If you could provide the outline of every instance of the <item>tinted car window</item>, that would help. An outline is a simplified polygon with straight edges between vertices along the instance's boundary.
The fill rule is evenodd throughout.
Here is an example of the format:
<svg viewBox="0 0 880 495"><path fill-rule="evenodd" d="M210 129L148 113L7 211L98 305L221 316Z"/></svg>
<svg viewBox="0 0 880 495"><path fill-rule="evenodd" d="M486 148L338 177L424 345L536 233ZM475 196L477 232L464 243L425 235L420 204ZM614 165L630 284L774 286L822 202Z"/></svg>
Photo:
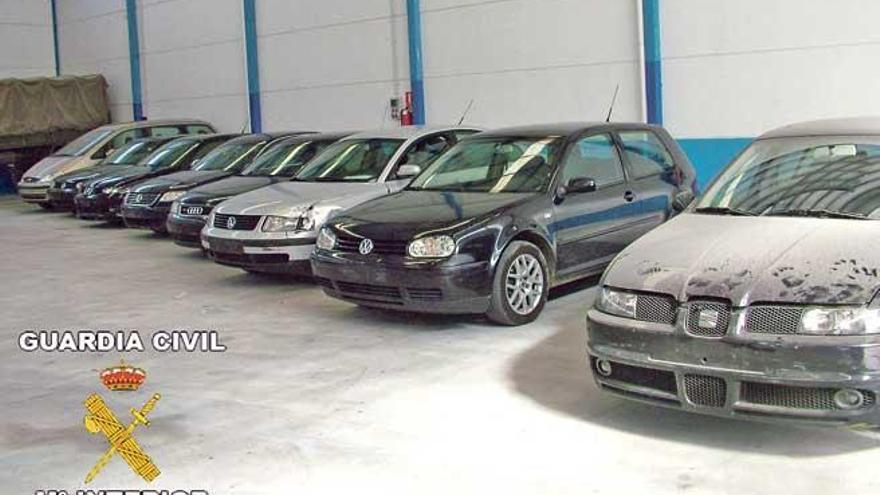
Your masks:
<svg viewBox="0 0 880 495"><path fill-rule="evenodd" d="M401 164L414 165L424 167L448 150L454 143L452 137L442 134L438 135L430 136L423 139L412 145L406 152L401 160Z"/></svg>
<svg viewBox="0 0 880 495"><path fill-rule="evenodd" d="M562 174L562 184L568 184L572 178L592 178L595 182L597 187L601 187L622 182L624 178L621 162L616 147L610 135L600 134L583 138L574 143L565 157Z"/></svg>
<svg viewBox="0 0 880 495"><path fill-rule="evenodd" d="M508 192L536 192L544 189L552 177L554 157L558 139L554 137L540 138L522 138L499 137L495 138L473 139L459 143L435 161L410 184L409 189L426 190L465 191L497 193Z"/></svg>
<svg viewBox="0 0 880 495"><path fill-rule="evenodd" d="M260 142L258 143L250 142L248 143L227 143L218 147L206 155L193 169L199 171L231 171L240 170L250 162L263 146L266 143Z"/></svg>
<svg viewBox="0 0 880 495"><path fill-rule="evenodd" d="M281 143L275 146L259 157L243 171L241 175L260 176L293 176L301 167L315 156L317 151L326 147L328 143L317 143L310 141L296 141L289 143Z"/></svg>
<svg viewBox="0 0 880 495"><path fill-rule="evenodd" d="M140 162L151 154L155 150L160 147L162 143L158 141L136 141L126 145L115 151L104 161L104 164L119 165L133 165Z"/></svg>
<svg viewBox="0 0 880 495"><path fill-rule="evenodd" d="M207 126L202 124L196 124L192 125L188 125L186 128L186 132L189 134L209 134L213 132L213 130Z"/></svg>
<svg viewBox="0 0 880 495"><path fill-rule="evenodd" d="M151 136L157 137L174 136L181 134L181 129L176 126L159 126L150 128L150 132Z"/></svg>
<svg viewBox="0 0 880 495"><path fill-rule="evenodd" d="M184 139L176 139L165 145L160 148L144 160L144 164L155 170L172 166L193 147L197 145L195 141Z"/></svg>
<svg viewBox="0 0 880 495"><path fill-rule="evenodd" d="M296 176L297 180L310 181L344 181L367 182L377 180L391 158L405 141L398 139L353 139L338 142L330 146L322 153L313 160Z"/></svg>
<svg viewBox="0 0 880 495"><path fill-rule="evenodd" d="M107 129L99 128L88 132L80 136L73 140L53 154L56 156L79 156L84 154L102 140L112 133L114 129Z"/></svg>
<svg viewBox="0 0 880 495"><path fill-rule="evenodd" d="M674 164L670 153L656 135L649 131L623 131L618 134L623 144L623 150L627 160L631 177L636 179L661 174L674 169Z"/></svg>

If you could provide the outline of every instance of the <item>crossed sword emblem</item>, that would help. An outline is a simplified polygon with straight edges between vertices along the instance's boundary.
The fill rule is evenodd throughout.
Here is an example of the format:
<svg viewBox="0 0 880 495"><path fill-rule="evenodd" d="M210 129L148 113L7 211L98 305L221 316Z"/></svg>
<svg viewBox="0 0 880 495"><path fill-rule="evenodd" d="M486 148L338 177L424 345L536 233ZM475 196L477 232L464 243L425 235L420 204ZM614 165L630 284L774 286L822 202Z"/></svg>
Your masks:
<svg viewBox="0 0 880 495"><path fill-rule="evenodd" d="M91 434L103 433L107 439L110 445L108 449L100 458L85 478L85 483L91 482L117 452L140 477L149 482L156 478L161 473L149 456L145 454L132 435L138 425L150 426L150 421L146 418L160 399L160 394L155 394L138 410L131 407L130 411L134 419L125 428L99 394L92 394L86 400L84 404L89 413L84 416L84 426Z"/></svg>

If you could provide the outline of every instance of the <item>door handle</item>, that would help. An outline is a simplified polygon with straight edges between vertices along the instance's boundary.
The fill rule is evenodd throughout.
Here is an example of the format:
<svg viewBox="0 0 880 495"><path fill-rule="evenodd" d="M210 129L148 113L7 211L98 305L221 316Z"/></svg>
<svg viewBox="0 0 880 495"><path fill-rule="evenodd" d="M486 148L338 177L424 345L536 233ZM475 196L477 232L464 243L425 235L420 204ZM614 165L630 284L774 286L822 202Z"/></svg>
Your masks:
<svg viewBox="0 0 880 495"><path fill-rule="evenodd" d="M626 201L628 202L632 202L635 198L635 194L631 191L626 191L623 196Z"/></svg>

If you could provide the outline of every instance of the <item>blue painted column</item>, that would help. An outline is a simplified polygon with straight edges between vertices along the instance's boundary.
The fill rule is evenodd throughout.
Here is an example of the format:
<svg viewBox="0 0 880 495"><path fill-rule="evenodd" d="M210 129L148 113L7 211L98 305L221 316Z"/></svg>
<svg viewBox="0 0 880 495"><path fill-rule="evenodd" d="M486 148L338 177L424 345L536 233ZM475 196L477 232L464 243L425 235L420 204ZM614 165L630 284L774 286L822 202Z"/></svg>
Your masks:
<svg viewBox="0 0 880 495"><path fill-rule="evenodd" d="M59 47L58 34L57 9L56 0L50 0L50 7L52 27L53 39L54 65L55 73L56 77L60 76L60 70Z"/></svg>
<svg viewBox="0 0 880 495"><path fill-rule="evenodd" d="M645 62L645 94L648 123L662 125L663 119L662 72L661 31L660 25L659 0L643 0L642 14Z"/></svg>
<svg viewBox="0 0 880 495"><path fill-rule="evenodd" d="M136 0L126 0L126 7L128 35L131 86L133 121L144 120L142 97L141 68L139 41L139 33L137 15L137 4Z"/></svg>
<svg viewBox="0 0 880 495"><path fill-rule="evenodd" d="M258 55L255 0L243 0L244 26L246 61L246 68L248 92L248 98L250 122L250 128L251 132L256 133L262 132L262 122Z"/></svg>
<svg viewBox="0 0 880 495"><path fill-rule="evenodd" d="M424 125L425 121L425 106L422 57L421 22L420 7L420 0L407 0L407 21L409 54L410 76L410 83L413 99L413 123L416 125Z"/></svg>

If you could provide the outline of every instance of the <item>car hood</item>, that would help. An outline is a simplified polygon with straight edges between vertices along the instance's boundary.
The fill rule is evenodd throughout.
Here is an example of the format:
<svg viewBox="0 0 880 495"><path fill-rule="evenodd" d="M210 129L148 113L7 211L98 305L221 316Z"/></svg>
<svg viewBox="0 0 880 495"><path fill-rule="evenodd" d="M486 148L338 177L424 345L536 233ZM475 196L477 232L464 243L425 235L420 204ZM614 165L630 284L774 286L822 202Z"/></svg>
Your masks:
<svg viewBox="0 0 880 495"><path fill-rule="evenodd" d="M309 207L320 205L330 208L345 209L373 198L387 194L391 191L386 183L362 183L328 182L324 183L306 182L279 182L232 198L222 203L216 211L220 213L234 214L296 216Z"/></svg>
<svg viewBox="0 0 880 495"><path fill-rule="evenodd" d="M70 171L76 168L76 164L79 163L78 157L66 156L48 156L39 161L31 167L25 172L24 177L35 177L41 179L45 177L53 176Z"/></svg>
<svg viewBox="0 0 880 495"><path fill-rule="evenodd" d="M139 183L132 188L132 192L141 193L151 193L164 192L173 189L186 189L198 186L230 176L231 174L225 171L199 171L185 170L158 177Z"/></svg>
<svg viewBox="0 0 880 495"><path fill-rule="evenodd" d="M96 179L111 173L115 170L126 168L126 166L110 165L101 165L97 166L91 167L85 169L72 171L55 177L54 181L60 183L62 182L75 183L83 181Z"/></svg>
<svg viewBox="0 0 880 495"><path fill-rule="evenodd" d="M405 190L393 195L375 200L345 213L341 221L345 223L346 229L365 237L392 240L408 240L419 234L429 231L439 233L444 230L459 231L496 214L500 211L535 197L535 193L502 193L498 194L467 192L409 191Z"/></svg>
<svg viewBox="0 0 880 495"><path fill-rule="evenodd" d="M880 222L862 220L772 217L741 217L695 214L682 214L644 236L621 253L606 272L604 281L606 285L627 289L667 293L683 301L697 297L727 298L735 306L743 307L756 302L771 302L817 304L863 304L869 302L880 286L880 259L872 244L880 235Z"/></svg>
<svg viewBox="0 0 880 495"><path fill-rule="evenodd" d="M152 172L150 168L145 166L113 166L111 170L105 172L93 178L89 183L90 186L105 186L116 185L128 180L143 178L149 176Z"/></svg>
<svg viewBox="0 0 880 495"><path fill-rule="evenodd" d="M248 176L231 176L195 188L188 192L186 196L180 200L181 203L188 204L204 204L212 200L234 196L278 182L289 179L282 177Z"/></svg>

